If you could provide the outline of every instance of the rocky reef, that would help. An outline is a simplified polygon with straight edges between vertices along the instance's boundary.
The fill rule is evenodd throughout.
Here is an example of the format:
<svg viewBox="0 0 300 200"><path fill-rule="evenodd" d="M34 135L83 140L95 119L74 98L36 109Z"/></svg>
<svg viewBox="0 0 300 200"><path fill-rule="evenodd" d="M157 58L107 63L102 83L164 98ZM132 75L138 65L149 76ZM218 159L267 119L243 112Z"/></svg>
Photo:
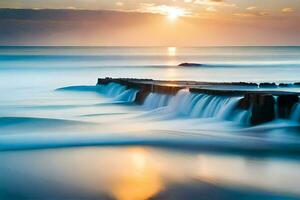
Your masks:
<svg viewBox="0 0 300 200"><path fill-rule="evenodd" d="M286 119L290 117L293 106L299 102L299 93L276 90L270 90L275 87L276 87L276 83L264 83L260 84L243 82L227 83L198 82L194 81L166 81L147 79L110 78L99 78L97 84L102 85L106 85L110 83L117 83L127 87L127 89L137 89L138 91L135 98L135 103L139 104L143 104L147 96L151 93L155 93L171 95L175 95L180 90L185 89L192 93L208 94L218 96L240 96L241 98L236 106L239 110L246 110L250 112L250 125L257 125L274 120L276 117ZM270 88L269 90L253 90L253 89L260 86ZM247 87L242 89L239 89L235 86ZM221 86L227 86L225 87L219 87ZM247 89L248 87L252 89ZM236 87L229 87L234 86Z"/></svg>

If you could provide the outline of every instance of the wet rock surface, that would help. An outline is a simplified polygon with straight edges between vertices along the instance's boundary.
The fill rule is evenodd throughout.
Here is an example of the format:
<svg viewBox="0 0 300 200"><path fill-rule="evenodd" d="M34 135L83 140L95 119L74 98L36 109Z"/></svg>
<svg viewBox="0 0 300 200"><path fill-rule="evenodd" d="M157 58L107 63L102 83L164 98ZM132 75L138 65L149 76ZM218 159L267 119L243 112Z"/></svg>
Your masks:
<svg viewBox="0 0 300 200"><path fill-rule="evenodd" d="M289 118L293 107L299 100L299 93L295 92L277 91L264 91L258 90L256 91L250 90L226 89L218 88L218 86L245 86L258 87L257 83L236 82L234 83L214 83L190 81L165 81L146 79L106 78L103 79L99 78L97 84L102 84L117 83L127 87L129 89L138 89L139 91L136 96L135 103L142 104L150 93L157 93L171 95L175 95L180 89L186 89L193 93L202 93L211 95L234 96L243 96L237 106L238 109L249 110L251 114L250 121L250 125L257 125L274 120L277 114L279 118ZM278 86L274 83L261 83L259 87L268 87L273 88ZM207 86L217 86L212 88L207 88ZM282 84L280 86L286 86L288 85Z"/></svg>
<svg viewBox="0 0 300 200"><path fill-rule="evenodd" d="M280 118L289 118L293 107L298 101L299 103L299 99L298 95L280 95L277 100L278 114Z"/></svg>

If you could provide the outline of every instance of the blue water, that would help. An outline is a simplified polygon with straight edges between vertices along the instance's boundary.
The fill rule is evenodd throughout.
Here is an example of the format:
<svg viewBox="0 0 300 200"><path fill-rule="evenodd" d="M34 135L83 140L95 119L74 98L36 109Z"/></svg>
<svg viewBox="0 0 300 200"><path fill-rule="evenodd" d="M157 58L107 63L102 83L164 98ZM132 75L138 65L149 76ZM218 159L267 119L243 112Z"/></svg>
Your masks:
<svg viewBox="0 0 300 200"><path fill-rule="evenodd" d="M249 112L233 109L240 97L219 97L207 95L196 95L183 90L175 96L150 94L143 105L137 105L133 103L137 90L126 90L121 85L95 86L98 77L150 78L165 80L187 80L229 82L239 81L289 83L300 82L300 47L201 47L197 48L151 47L0 47L0 199L94 199L168 199L174 194L180 198L198 199L203 196L209 199L238 199L242 197L246 199L299 199L300 161L298 154L300 150L300 104L296 105L290 119L277 119L272 122L253 127L248 125ZM177 67L182 62L192 62L204 64L200 67ZM300 91L300 87L292 86L285 88L277 88L275 90Z"/></svg>

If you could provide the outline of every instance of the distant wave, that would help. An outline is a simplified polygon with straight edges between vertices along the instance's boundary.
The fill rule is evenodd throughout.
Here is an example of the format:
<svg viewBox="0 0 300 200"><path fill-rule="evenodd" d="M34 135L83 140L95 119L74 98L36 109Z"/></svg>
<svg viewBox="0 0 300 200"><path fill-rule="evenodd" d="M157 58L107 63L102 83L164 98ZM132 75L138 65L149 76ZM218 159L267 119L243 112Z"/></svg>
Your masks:
<svg viewBox="0 0 300 200"><path fill-rule="evenodd" d="M256 62L250 61L248 62L227 62L219 63L221 62L209 63L203 63L201 67L239 67L279 67L286 66L295 67L299 67L300 65L300 61L289 61L269 62Z"/></svg>
<svg viewBox="0 0 300 200"><path fill-rule="evenodd" d="M79 124L92 124L89 122L85 122L73 120L59 119L49 118L45 118L27 117L0 117L0 129L1 127L3 128L7 126L26 125L32 126L41 125L45 126L62 125L68 125L74 124L72 125ZM1 133L1 129L0 131Z"/></svg>
<svg viewBox="0 0 300 200"><path fill-rule="evenodd" d="M120 112L121 113L101 113L91 114L79 115L79 117L88 117L103 116L118 115L124 115L128 113L124 113Z"/></svg>
<svg viewBox="0 0 300 200"><path fill-rule="evenodd" d="M300 52L294 53L294 54L290 52L286 54L281 52L276 54L276 53L269 54L267 53L249 53L249 52L241 54L237 53L236 54L232 53L219 53L213 52L210 54L197 54L199 53L191 54L179 54L171 56L167 54L136 54L138 53L132 54L105 54L101 55L85 54L87 55L79 54L64 54L66 55L60 54L22 54L0 54L0 60L48 60L46 61L53 60L61 61L65 60L68 61L73 60L77 61L84 60L82 61L91 60L98 60L103 61L119 59L120 60L135 60L154 59L152 60L159 59L169 59L170 57L178 59L193 59L210 58L213 60L212 58L225 60L234 59L239 59L244 58L244 60L260 60L268 58L271 60L275 58L291 59L298 59Z"/></svg>
<svg viewBox="0 0 300 200"><path fill-rule="evenodd" d="M190 62L202 64L201 67L218 66L224 67L245 66L273 66L288 65L292 66L300 64L299 54L285 56L281 54L275 55L263 55L259 54L249 55L248 54L242 55L229 54L211 55L177 55L173 57L166 55L148 55L0 55L0 61L5 62L13 62L14 65L8 67L12 67L17 68L15 64L19 61L32 63L25 68L53 68L57 63L60 68L78 68L82 67L89 68L114 67L161 67L172 66L174 67L183 62ZM41 62L48 62L45 66L41 65ZM18 68L24 68L23 62ZM3 65L0 69L5 68ZM71 64L68 66L65 64ZM38 63L38 65L33 63Z"/></svg>
<svg viewBox="0 0 300 200"><path fill-rule="evenodd" d="M90 86L83 85L79 86L70 86L58 88L57 87L56 91L85 91L98 92L100 91L100 87L95 85L94 86Z"/></svg>
<svg viewBox="0 0 300 200"><path fill-rule="evenodd" d="M110 83L107 85L85 86L70 86L56 89L56 91L71 91L90 92L97 92L109 97L113 97L116 103L121 102L126 103L133 102L135 99L138 90L134 89L128 89L124 86L114 83Z"/></svg>
<svg viewBox="0 0 300 200"><path fill-rule="evenodd" d="M200 66L182 67L177 65L181 63L179 62L168 64L163 63L161 64L155 64L133 63L122 63L118 64L114 63L107 64L97 63L89 63L87 62L81 65L79 64L72 64L62 65L56 64L44 66L39 65L35 64L29 65L28 63L26 67L21 64L7 64L0 67L0 71L13 70L11 69L18 70L45 70L50 71L65 70L70 71L74 70L83 71L88 70L113 69L113 68L122 70L129 69L160 69L168 69L189 70L198 69L221 68L234 68L238 69L249 68L276 68L281 69L285 67L292 69L298 70L300 66L300 60L299 63L277 62L279 63L253 63L249 62L245 63L244 62L238 63L239 62L231 63L225 63L227 62L221 63L217 62L213 63L205 62L207 63L199 63L202 65Z"/></svg>
<svg viewBox="0 0 300 200"><path fill-rule="evenodd" d="M193 134L191 134L179 131L173 131L155 130L155 132L149 132L145 133L141 132L138 135L134 134L117 134L113 133L107 134L86 134L88 133L81 134L71 133L73 134L59 133L45 134L39 135L35 134L7 135L0 135L0 151L19 150L55 148L61 148L83 146L147 146L165 148L171 148L187 150L198 150L222 152L245 153L264 155L265 153L286 154L292 154L299 155L300 151L300 143L296 141L273 140L261 139L249 136L233 135L218 135L216 136L209 134L205 131L203 133L198 131Z"/></svg>

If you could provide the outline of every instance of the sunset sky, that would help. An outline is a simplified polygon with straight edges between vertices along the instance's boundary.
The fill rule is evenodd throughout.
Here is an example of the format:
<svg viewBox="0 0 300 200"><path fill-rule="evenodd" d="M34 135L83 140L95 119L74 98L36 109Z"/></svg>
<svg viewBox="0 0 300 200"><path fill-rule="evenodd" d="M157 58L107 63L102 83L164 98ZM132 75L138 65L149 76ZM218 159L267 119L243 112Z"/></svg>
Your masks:
<svg viewBox="0 0 300 200"><path fill-rule="evenodd" d="M0 45L90 45L145 46L196 46L219 45L300 45L300 0L151 0L47 0L40 1L34 0L0 0Z"/></svg>

